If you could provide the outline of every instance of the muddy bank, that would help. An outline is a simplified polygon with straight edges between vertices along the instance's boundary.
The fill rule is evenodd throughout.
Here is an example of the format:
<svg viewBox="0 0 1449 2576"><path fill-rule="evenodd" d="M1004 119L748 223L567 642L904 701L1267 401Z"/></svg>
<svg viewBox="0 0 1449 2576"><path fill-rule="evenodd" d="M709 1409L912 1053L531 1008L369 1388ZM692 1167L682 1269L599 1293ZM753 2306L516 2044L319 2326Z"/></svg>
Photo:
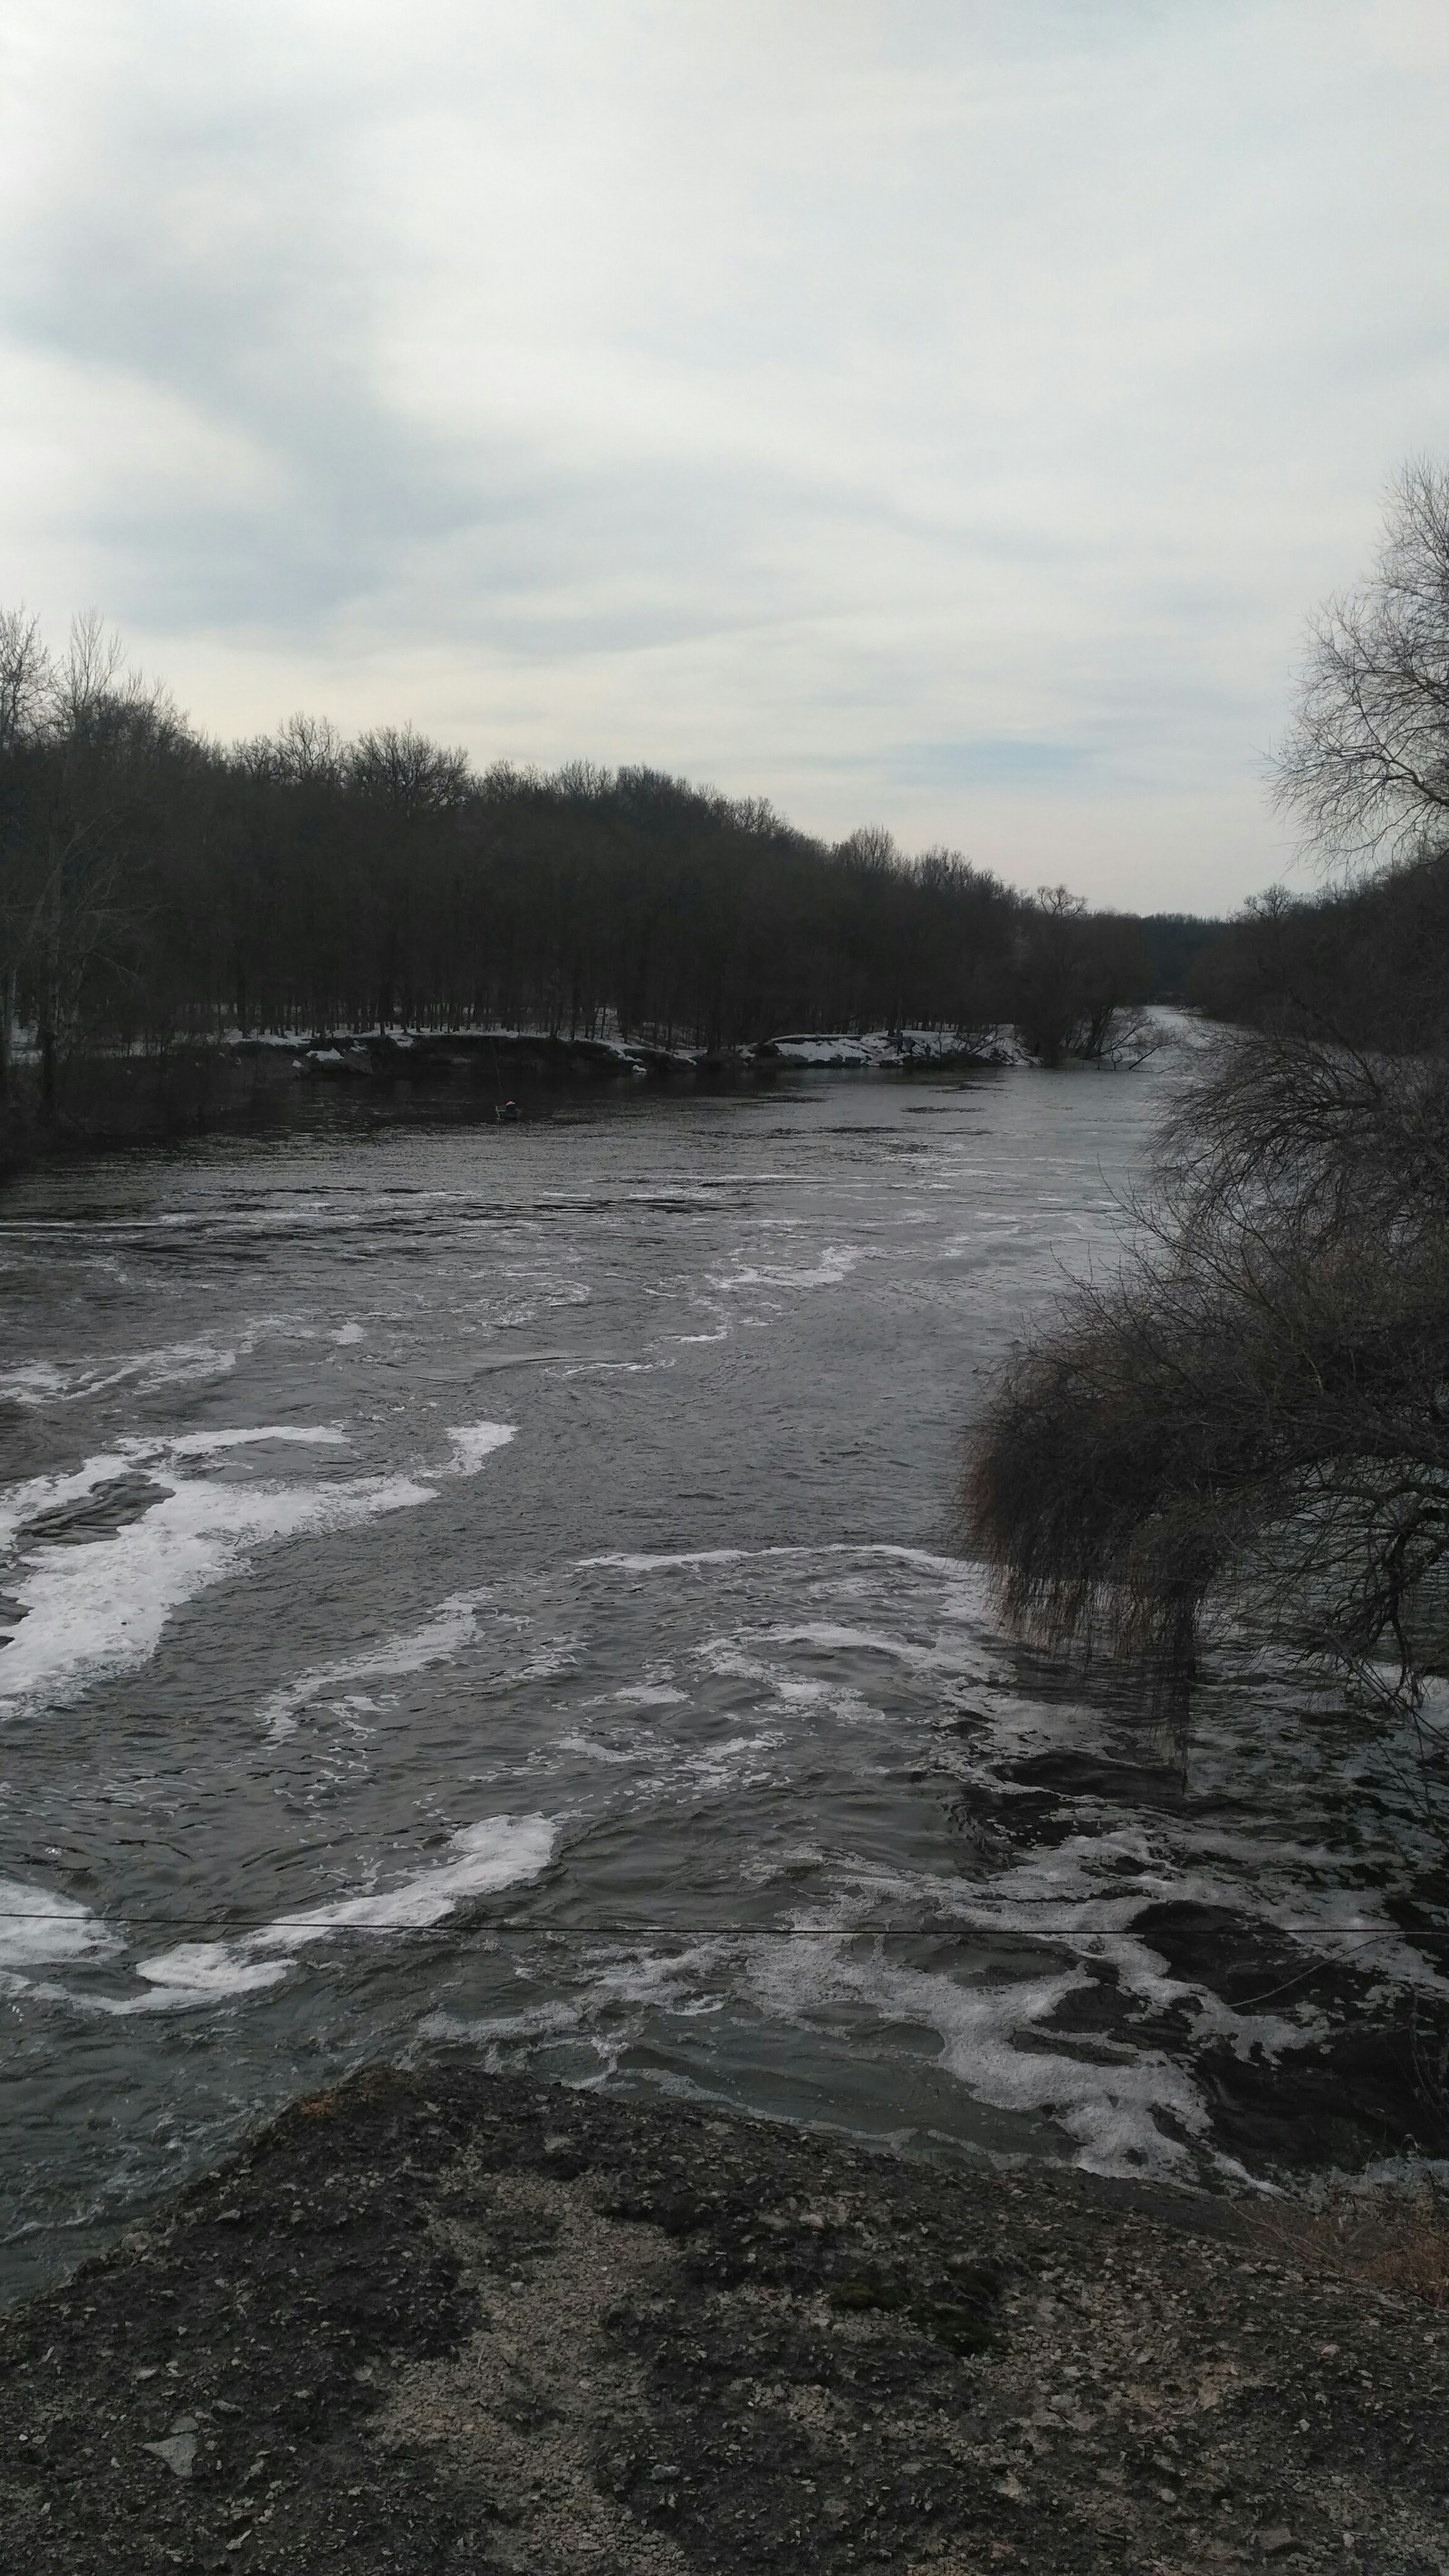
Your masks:
<svg viewBox="0 0 1449 2576"><path fill-rule="evenodd" d="M789 2129L440 2068L420 2077L379 2072L298 2107L156 2221L0 2327L0 2502L8 2566L67 2576L231 2569L666 2576L697 2570L940 2576L1258 2566L1425 2576L1449 2566L1449 2321L1403 2296L1300 2276L1265 2253L1251 2210L1036 2170L948 2174Z"/></svg>

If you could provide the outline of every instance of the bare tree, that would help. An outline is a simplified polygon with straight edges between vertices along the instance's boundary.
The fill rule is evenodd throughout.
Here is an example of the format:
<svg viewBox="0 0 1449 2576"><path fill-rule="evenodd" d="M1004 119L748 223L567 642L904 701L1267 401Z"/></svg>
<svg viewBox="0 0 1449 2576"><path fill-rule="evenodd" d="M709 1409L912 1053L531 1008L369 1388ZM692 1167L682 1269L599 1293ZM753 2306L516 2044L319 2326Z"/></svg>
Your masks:
<svg viewBox="0 0 1449 2576"><path fill-rule="evenodd" d="M1068 1053L1096 1063L1137 1062L1151 1048L1135 1042L1119 1053L1114 1042L1121 1012L1145 1001L1151 990L1151 964L1138 922L1126 916L1089 913L1084 899L1061 885L1041 887L1019 915L1015 944L1015 1015L1019 1039L1046 1068L1057 1068Z"/></svg>
<svg viewBox="0 0 1449 2576"><path fill-rule="evenodd" d="M127 953L134 943L137 909L126 884L127 813L137 785L185 734L167 692L126 665L123 645L94 612L73 619L66 650L57 662L44 647L34 620L20 610L0 618L0 747L14 790L0 819L4 845L4 1019L22 1007L34 1021L43 1113L55 1112L60 1061L92 1019L99 996L135 979Z"/></svg>
<svg viewBox="0 0 1449 2576"><path fill-rule="evenodd" d="M461 749L446 749L433 743L410 725L377 727L359 738L349 754L349 777L359 792L403 814L434 813L462 805L471 780L466 755Z"/></svg>
<svg viewBox="0 0 1449 2576"><path fill-rule="evenodd" d="M1374 576L1362 588L1334 597L1313 621L1296 717L1275 763L1277 801L1301 820L1312 843L1327 857L1405 856L1449 832L1449 469L1422 458L1410 462L1391 487L1384 538Z"/></svg>
<svg viewBox="0 0 1449 2576"><path fill-rule="evenodd" d="M41 1072L41 1103L47 1117L55 1113L60 1056L79 1024L86 997L99 969L117 970L131 923L121 895L121 870L115 851L107 848L100 834L80 824L45 851L32 898L20 924L18 980L33 1008Z"/></svg>
<svg viewBox="0 0 1449 2576"><path fill-rule="evenodd" d="M107 628L98 610L79 613L72 620L66 653L56 671L55 688L58 721L73 736L86 732L128 692L138 686L135 675L126 670L124 645L116 631Z"/></svg>
<svg viewBox="0 0 1449 2576"><path fill-rule="evenodd" d="M18 765L54 718L55 674L52 658L41 636L38 620L23 608L0 610L0 790L7 806L14 798ZM8 1091L21 952L23 947L25 906L11 864L0 879L0 1098Z"/></svg>
<svg viewBox="0 0 1449 2576"><path fill-rule="evenodd" d="M34 740L54 714L56 675L53 659L41 635L38 619L22 606L12 610L0 609L0 761Z"/></svg>
<svg viewBox="0 0 1449 2576"><path fill-rule="evenodd" d="M1081 1019L1086 913L1085 899L1059 885L1039 888L1019 927L1016 946L1016 1022L1021 1041L1048 1069L1059 1066Z"/></svg>

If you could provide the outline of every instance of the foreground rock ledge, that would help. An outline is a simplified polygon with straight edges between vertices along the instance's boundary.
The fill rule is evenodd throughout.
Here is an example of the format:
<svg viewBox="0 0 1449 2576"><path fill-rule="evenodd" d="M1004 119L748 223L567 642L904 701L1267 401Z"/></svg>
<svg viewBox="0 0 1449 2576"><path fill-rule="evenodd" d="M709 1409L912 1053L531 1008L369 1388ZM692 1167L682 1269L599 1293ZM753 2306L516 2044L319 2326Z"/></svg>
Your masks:
<svg viewBox="0 0 1449 2576"><path fill-rule="evenodd" d="M986 2576L988 2571L1196 2571L1241 2565L1432 2576L1449 2567L1448 2323L1409 2299L1297 2275L1273 2260L1230 2206L1034 2171L945 2173L785 2128L448 2069L416 2077L380 2071L291 2110L237 2162L188 2191L153 2226L0 2324L0 2562L29 2576L228 2569L683 2576L694 2569Z"/></svg>

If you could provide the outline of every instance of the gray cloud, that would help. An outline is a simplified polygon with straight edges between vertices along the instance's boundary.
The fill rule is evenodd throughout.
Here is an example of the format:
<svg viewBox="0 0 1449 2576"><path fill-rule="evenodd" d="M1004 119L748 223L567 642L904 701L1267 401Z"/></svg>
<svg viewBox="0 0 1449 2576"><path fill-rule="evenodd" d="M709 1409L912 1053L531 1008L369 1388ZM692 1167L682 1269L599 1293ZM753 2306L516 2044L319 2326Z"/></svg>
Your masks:
<svg viewBox="0 0 1449 2576"><path fill-rule="evenodd" d="M168 0L56 0L12 34L4 74L0 335L13 391L0 437L7 589L62 615L98 600L216 730L244 730L304 698L353 723L407 714L488 756L644 758L768 794L819 829L883 819L905 839L946 839L1032 883L1074 837L1090 892L1231 901L1283 868L1284 846L1260 796L1262 750L1281 727L1303 613L1368 559L1382 485L1405 450L1449 439L1440 267L1448 185L1440 149L1449 25L1419 0L1107 0L1087 13L1063 0L776 0L699 13L654 0L262 0L244 13Z"/></svg>

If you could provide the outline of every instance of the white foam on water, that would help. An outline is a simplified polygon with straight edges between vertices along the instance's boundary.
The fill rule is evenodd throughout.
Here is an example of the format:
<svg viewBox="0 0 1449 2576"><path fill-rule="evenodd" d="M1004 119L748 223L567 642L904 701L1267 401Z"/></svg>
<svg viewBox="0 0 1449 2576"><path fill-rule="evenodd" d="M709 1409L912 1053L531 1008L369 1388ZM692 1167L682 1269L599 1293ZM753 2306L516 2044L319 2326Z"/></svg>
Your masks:
<svg viewBox="0 0 1449 2576"><path fill-rule="evenodd" d="M742 1266L730 1273L711 1277L710 1286L719 1293L732 1293L756 1287L780 1289L842 1286L863 1260L881 1257L875 1248L845 1245L825 1247L813 1267L793 1267L782 1264Z"/></svg>
<svg viewBox="0 0 1449 2576"><path fill-rule="evenodd" d="M173 1612L202 1591L246 1569L252 1551L268 1543L352 1526L436 1499L437 1483L396 1474L346 1479L331 1485L227 1482L182 1475L138 1517L113 1533L61 1547L36 1544L7 1575L7 1587L27 1611L0 1662L0 1714L28 1705L69 1703L103 1679L134 1669L150 1659ZM10 1541L39 1513L86 1500L96 1489L147 1464L173 1475L176 1463L255 1445L339 1446L347 1441L339 1426L286 1426L221 1429L150 1439L128 1438L69 1475L37 1478L11 1488L0 1502L0 1545ZM482 1423L450 1429L451 1460L437 1473L471 1476L516 1435L513 1425Z"/></svg>
<svg viewBox="0 0 1449 2576"><path fill-rule="evenodd" d="M483 1422L474 1425L449 1428L448 1436L453 1452L453 1472L466 1476L476 1475L491 1456L515 1439L517 1426L494 1422Z"/></svg>
<svg viewBox="0 0 1449 2576"><path fill-rule="evenodd" d="M1143 1908L1164 1898L1208 1905L1232 1902L1251 1919L1271 1919L1215 1881L1155 1860L1146 1830L1125 1826L1100 1836L1078 1835L1048 1853L1033 1855L983 1881L963 1881L953 1876L859 1868L844 1873L839 1902L846 1909L852 1887L876 1908L886 1905L916 1918L926 1935L948 1928L1031 1941L1048 1935L1053 1951L1065 1951L1084 1965L1112 1965L1119 1986L1161 2012L1186 2001L1192 2007L1195 2037L1220 2036L1243 2058L1256 2050L1270 2057L1311 2044L1326 2027L1319 2016L1308 2010L1296 2017L1228 2004L1204 1983L1174 1976L1134 1923ZM1136 1879L1124 1884L1118 1866L1125 1860L1137 1864Z"/></svg>
<svg viewBox="0 0 1449 2576"><path fill-rule="evenodd" d="M249 1318L226 1344L199 1337L143 1351L68 1362L39 1358L0 1378L0 1394L28 1404L71 1402L127 1386L145 1394L227 1378L269 1338L309 1341L318 1337L316 1328L283 1311ZM345 1326L332 1339L361 1339L362 1326Z"/></svg>
<svg viewBox="0 0 1449 2576"><path fill-rule="evenodd" d="M780 1682L786 1677L781 1670L744 1649L730 1636L704 1640L694 1651L694 1660L711 1676L718 1679L732 1679L756 1683L763 1692L780 1695ZM820 1697L826 1696L828 1685L820 1684Z"/></svg>
<svg viewBox="0 0 1449 2576"><path fill-rule="evenodd" d="M500 1677L499 1687L506 1689L533 1682L553 1679L575 1670L585 1642L577 1636L557 1636L544 1640L523 1663Z"/></svg>
<svg viewBox="0 0 1449 2576"><path fill-rule="evenodd" d="M459 1830L450 1838L455 1857L384 1890L308 1908L231 1941L185 1944L138 1963L137 1974L174 2004L185 2005L258 1990L283 1978L299 1951L344 1931L380 1934L430 1928L444 1920L465 1900L537 1879L552 1860L560 1820L537 1815L488 1817Z"/></svg>
<svg viewBox="0 0 1449 2576"><path fill-rule="evenodd" d="M675 2020L714 2015L726 2009L726 1996L698 1990L703 1980L734 1957L733 1944L709 1938L668 1954L630 1944L600 1943L585 1954L582 1964L589 1983L581 1995L526 2004L515 2011L467 2017L442 2009L431 2012L419 2024L420 2038L476 2045L485 2051L485 2064L501 2065L500 2050L508 2044L575 2034L586 2037L599 2062L583 2089L606 2082L618 2066L645 2013L662 2010ZM656 2072L655 2080L663 2090L692 2091L689 2079ZM632 2018L621 2022L621 2010Z"/></svg>
<svg viewBox="0 0 1449 2576"><path fill-rule="evenodd" d="M621 1688L610 1695L615 1702L646 1706L685 1705L689 1699L687 1694L669 1685L638 1684Z"/></svg>
<svg viewBox="0 0 1449 2576"><path fill-rule="evenodd" d="M135 1375L140 1391L152 1391L167 1387L201 1383L234 1373L240 1355L238 1349L197 1342L172 1345L148 1355L123 1374Z"/></svg>
<svg viewBox="0 0 1449 2576"><path fill-rule="evenodd" d="M644 2006L666 2005L671 2011L692 2015L717 2012L725 2007L727 1997L715 1992L703 1994L689 1991L705 1975L725 1970L739 1954L739 1945L728 1936L707 1935L702 1938L683 1939L680 1948L670 1951L623 1941L600 1946L589 1958L602 1994Z"/></svg>
<svg viewBox="0 0 1449 2576"><path fill-rule="evenodd" d="M467 2019L440 2009L427 2015L418 2024L418 2037L430 2041L449 2041L489 2046L492 2042L555 2038L578 2030L587 2009L583 2001L556 2001L522 2008L517 2013Z"/></svg>
<svg viewBox="0 0 1449 2576"><path fill-rule="evenodd" d="M339 1425L275 1426L218 1429L178 1435L126 1438L117 1444L131 1458L167 1460L210 1455L255 1445L350 1446L347 1432Z"/></svg>
<svg viewBox="0 0 1449 2576"><path fill-rule="evenodd" d="M286 1979L291 1962L283 1958L249 1959L245 1943L194 1943L181 1945L154 1960L138 1963L137 1974L151 1983L156 1991L128 2003L123 2009L133 2011L223 2000L269 1988Z"/></svg>
<svg viewBox="0 0 1449 2576"><path fill-rule="evenodd" d="M23 1995L37 2001L54 2003L81 2013L99 2017L128 2015L135 2008L131 2003L98 1993L92 1994L47 1980L34 1978L0 1968L0 1994L18 1998Z"/></svg>
<svg viewBox="0 0 1449 2576"><path fill-rule="evenodd" d="M254 1347L255 1335L234 1346L224 1346L201 1340L177 1343L108 1362L96 1361L64 1367L53 1362L34 1362L0 1383L0 1392L14 1394L22 1402L70 1401L133 1382L140 1392L155 1392L165 1387L204 1383L234 1373L239 1359Z"/></svg>
<svg viewBox="0 0 1449 2576"><path fill-rule="evenodd" d="M220 1453L237 1447L276 1443L291 1445L346 1445L346 1434L335 1426L228 1429L180 1435L120 1438L114 1450L93 1455L78 1470L23 1480L0 1491L0 1547L10 1544L23 1526L41 1514L73 1502L82 1502L100 1486L135 1471L138 1465L168 1465L172 1460Z"/></svg>
<svg viewBox="0 0 1449 2576"><path fill-rule="evenodd" d="M571 1378L584 1374L635 1374L654 1373L661 1369L668 1369L675 1364L670 1361L640 1362L633 1361L586 1360L572 1363L562 1368L559 1373L563 1378Z"/></svg>
<svg viewBox="0 0 1449 2576"><path fill-rule="evenodd" d="M200 2007L264 1991L287 1978L300 1950L348 1930L377 1935L432 1927L469 1897L492 1893L537 1878L551 1861L559 1827L557 1821L540 1815L485 1818L451 1837L456 1857L385 1890L309 1908L233 1940L184 1943L136 1965L146 1991L128 1997L66 1987L0 1971L0 1990L56 2002L86 2013L114 2017ZM83 1949L116 1948L115 1936L86 1916L94 1932L83 1945L77 1933L69 1950L28 1951L30 1961L80 1957ZM47 1907L64 1909L67 1900L45 1897Z"/></svg>
<svg viewBox="0 0 1449 2576"><path fill-rule="evenodd" d="M420 1626L359 1650L356 1654L317 1667L270 1695L258 1713L268 1741L280 1742L294 1733L302 1713L317 1701L345 1691L358 1680L401 1678L453 1658L477 1636L476 1610L489 1595L481 1592L449 1596Z"/></svg>
<svg viewBox="0 0 1449 2576"><path fill-rule="evenodd" d="M539 1877L551 1861L559 1829L559 1820L537 1814L486 1818L458 1830L451 1839L457 1857L380 1893L340 1900L281 1920L256 1937L259 1946L292 1948L345 1928L380 1930L427 1928L450 1914L465 1897L490 1893Z"/></svg>
<svg viewBox="0 0 1449 2576"><path fill-rule="evenodd" d="M65 1373L54 1363L39 1361L25 1364L0 1376L0 1397L24 1404L36 1405L51 1401L66 1394L68 1382Z"/></svg>
<svg viewBox="0 0 1449 2576"><path fill-rule="evenodd" d="M22 1555L5 1580L27 1612L0 1661L0 1712L72 1702L101 1680L138 1668L152 1656L174 1611L209 1587L245 1569L253 1549L279 1541L348 1527L435 1499L436 1487L401 1474L351 1479L331 1485L228 1484L205 1478L183 1478L140 1517L108 1536L65 1546L38 1546ZM6 1500L10 1532L44 1505L82 1499L98 1485L135 1466L138 1451L95 1459L71 1478L41 1479Z"/></svg>
<svg viewBox="0 0 1449 2576"><path fill-rule="evenodd" d="M10 1486L0 1496L0 1548L8 1545L23 1525L40 1513L74 1502L83 1502L98 1485L134 1471L135 1454L120 1449L92 1457L82 1468L68 1473L31 1478Z"/></svg>
<svg viewBox="0 0 1449 2576"><path fill-rule="evenodd" d="M578 1561L579 1570L599 1568L639 1573L732 1564L743 1561L752 1552L737 1547L656 1555L608 1554L588 1557Z"/></svg>
<svg viewBox="0 0 1449 2576"><path fill-rule="evenodd" d="M807 1622L792 1626L769 1627L758 1632L759 1642L785 1646L803 1645L825 1653L862 1651L886 1656L918 1672L936 1670L949 1663L954 1670L957 1658L944 1654L939 1647L925 1645L879 1631L854 1628L825 1622Z"/></svg>
<svg viewBox="0 0 1449 2576"><path fill-rule="evenodd" d="M1305 2010L1299 2018L1233 2007L1202 1982L1178 1979L1164 1972L1156 1955L1140 1939L1107 1939L1073 1944L1081 1955L1113 1966L1117 1972L1119 1990L1136 1994L1154 2010L1166 2011L1187 2001L1193 2013L1195 2040L1213 2034L1226 2040L1238 2057L1245 2060L1257 2053L1272 2060L1326 2037L1330 2025L1323 2014Z"/></svg>
<svg viewBox="0 0 1449 2576"><path fill-rule="evenodd" d="M767 1729L751 1735L738 1735L678 1756L670 1765L671 1779L698 1791L757 1784L772 1775L773 1765L748 1758L774 1751L788 1740L780 1730Z"/></svg>
<svg viewBox="0 0 1449 2576"><path fill-rule="evenodd" d="M756 1561L817 1558L823 1561L844 1557L894 1560L933 1574L945 1575L968 1592L974 1606L987 1597L985 1570L971 1561L899 1544L848 1541L817 1544L772 1544L756 1548L736 1547L689 1551L646 1553L604 1553L577 1560L578 1570L598 1568L640 1573Z"/></svg>
<svg viewBox="0 0 1449 2576"><path fill-rule="evenodd" d="M348 1321L341 1326L332 1330L329 1337L338 1346L350 1346L362 1342L365 1337L364 1327L358 1321Z"/></svg>
<svg viewBox="0 0 1449 2576"><path fill-rule="evenodd" d="M638 1773L641 1761L641 1743L638 1736L626 1747L611 1745L588 1735L581 1730L574 1730L557 1738L556 1750L577 1755L597 1763L625 1768Z"/></svg>
<svg viewBox="0 0 1449 2576"><path fill-rule="evenodd" d="M6 1878L0 1878L0 1965L12 1970L35 1965L54 1964L101 1954L117 1947L115 1937L89 1907L58 1892Z"/></svg>
<svg viewBox="0 0 1449 2576"><path fill-rule="evenodd" d="M516 1330L535 1322L541 1313L591 1304L594 1291L585 1283L569 1280L560 1281L557 1274L530 1270L508 1270L504 1276L524 1283L524 1293L514 1295L509 1302L496 1307L482 1306L481 1317L488 1328L496 1330ZM496 1286L496 1274L490 1270L473 1273L474 1277Z"/></svg>
<svg viewBox="0 0 1449 2576"><path fill-rule="evenodd" d="M729 1969L738 1945L712 1936L667 1953L626 1942L602 1941L585 1953L580 1965L589 1982L582 1995L524 2005L515 2011L468 2017L438 2009L419 2023L420 2038L478 2046L487 2067L502 2068L510 2045L575 2035L592 2049L596 2066L587 2076L571 2075L567 2080L579 2089L596 2089L616 2074L632 2043L643 2033L645 2016L658 2012L677 2022L717 2015L729 2008L726 1994L703 1989L707 1980ZM692 2095L697 2088L689 2075L656 2067L651 2078L661 2092Z"/></svg>
<svg viewBox="0 0 1449 2576"><path fill-rule="evenodd" d="M1048 2019L1065 1996L1088 1981L1078 1967L994 1986L960 1984L942 1975L891 1964L880 1943L861 1956L844 1933L835 1938L762 1944L749 1965L749 1986L761 2009L792 2024L826 2025L842 2005L865 2006L883 2028L903 2024L934 2031L941 2044L937 2063L976 2099L1004 2112L1048 2116L1075 2141L1074 2162L1087 2171L1180 2173L1194 2169L1190 2146L1158 2125L1160 2112L1197 2140L1209 2129L1208 2110L1191 2079L1161 2053L1145 2050L1109 2063L1025 2046L1031 2027Z"/></svg>

